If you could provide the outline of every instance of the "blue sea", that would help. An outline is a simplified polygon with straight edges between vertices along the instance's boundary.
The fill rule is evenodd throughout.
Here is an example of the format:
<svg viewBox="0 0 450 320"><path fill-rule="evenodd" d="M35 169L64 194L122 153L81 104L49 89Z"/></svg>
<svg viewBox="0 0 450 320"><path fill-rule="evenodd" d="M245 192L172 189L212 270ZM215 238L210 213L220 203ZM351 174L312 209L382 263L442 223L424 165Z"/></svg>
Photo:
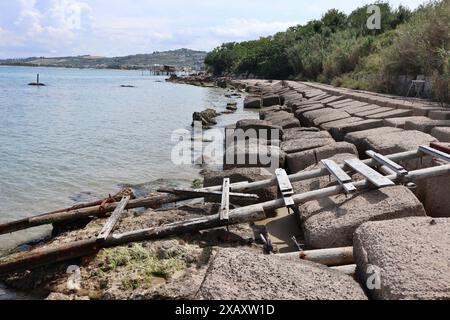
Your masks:
<svg viewBox="0 0 450 320"><path fill-rule="evenodd" d="M133 186L138 195L142 196L160 186L174 185L189 186L199 175L199 168L190 165L176 166L171 162L172 132L178 129L191 129L192 113L211 107L220 112L225 110L227 102L237 101L240 107L238 113L218 117L219 127L244 117L255 118L256 113L242 111L242 98L232 99L225 97L226 90L167 83L164 78L147 75L138 71L101 70L13 67L0 67L0 223L71 206L76 203L90 201L116 193L122 186ZM49 228L39 228L0 237L0 253L24 241L41 236ZM35 81L37 72L44 87L33 87L26 84ZM124 88L120 85L131 85L135 88Z"/></svg>

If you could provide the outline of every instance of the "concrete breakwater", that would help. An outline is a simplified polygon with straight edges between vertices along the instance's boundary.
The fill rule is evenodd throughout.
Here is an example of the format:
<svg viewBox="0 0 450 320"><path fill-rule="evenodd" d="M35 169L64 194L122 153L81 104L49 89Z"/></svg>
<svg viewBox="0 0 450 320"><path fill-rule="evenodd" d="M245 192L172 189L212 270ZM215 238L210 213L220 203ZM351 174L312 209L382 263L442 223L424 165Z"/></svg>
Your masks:
<svg viewBox="0 0 450 320"><path fill-rule="evenodd" d="M214 299L448 299L450 272L448 267L450 224L445 213L445 184L449 180L448 176L420 183L413 191L402 185L363 191L347 196L337 195L302 203L295 214L287 214L285 209L265 213L269 218L260 222L236 224L227 230L222 228L190 233L164 240L148 241L101 250L94 256L77 261L44 267L31 272L7 277L6 282L12 286L27 289L44 288L50 299L146 299L162 298ZM339 163L348 159L366 157L365 152L370 149L385 154L407 151L438 140L428 133L406 129L405 125L385 126L386 119L368 118L373 110L395 116L395 123L402 123L401 117L416 117L408 113L399 114L368 103L328 94L305 84L294 82L251 81L247 82L230 82L231 86L249 91L245 106L261 109L260 120L242 119L227 128L231 132L238 129L277 129L281 134L263 139L259 136L245 148L237 150L238 154L260 153L262 143L269 147L262 149L278 160L278 165L291 173L313 171L321 166L320 159L332 159ZM143 214L129 210L115 231L125 232L144 227L156 227L193 218L209 217L218 213L220 199L206 197L205 202L184 204L175 208L149 210ZM224 171L203 171L205 187L221 185L224 178L230 178L231 182L259 182L273 177L271 170L260 163L252 164L227 163ZM357 270L355 279L331 265L298 259L309 255L292 248L293 241L305 250L353 247L350 269ZM79 239L96 237L106 220L101 217L90 222L84 229L65 232L52 240L49 247ZM292 183L296 193L300 194L337 184L335 180L324 176ZM401 164L411 171L436 164L434 159L425 158L405 161ZM259 203L279 198L277 186L258 189ZM76 264L82 277L78 286L69 286L72 274L67 274L67 267ZM259 235L273 240L273 255L262 254L266 246ZM233 202L232 207L247 206L246 202ZM281 253L294 252L290 259ZM224 154L236 150L225 147ZM207 126L214 122L208 119Z"/></svg>

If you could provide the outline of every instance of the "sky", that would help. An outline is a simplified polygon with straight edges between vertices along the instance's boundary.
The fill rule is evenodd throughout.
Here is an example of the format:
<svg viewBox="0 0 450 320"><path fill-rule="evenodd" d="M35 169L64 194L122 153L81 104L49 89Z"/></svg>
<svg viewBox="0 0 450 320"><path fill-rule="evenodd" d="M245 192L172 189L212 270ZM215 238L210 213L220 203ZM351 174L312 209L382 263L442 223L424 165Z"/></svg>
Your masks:
<svg viewBox="0 0 450 320"><path fill-rule="evenodd" d="M318 19L329 9L336 8L347 13L362 5L373 3L374 0L213 0L0 0L0 58L14 58L36 56L61 56L90 54L96 56L117 56L185 48L208 51L224 42L248 40L270 35L294 25L303 24L313 19ZM390 0L391 5L395 7L401 4L413 9L426 0Z"/></svg>

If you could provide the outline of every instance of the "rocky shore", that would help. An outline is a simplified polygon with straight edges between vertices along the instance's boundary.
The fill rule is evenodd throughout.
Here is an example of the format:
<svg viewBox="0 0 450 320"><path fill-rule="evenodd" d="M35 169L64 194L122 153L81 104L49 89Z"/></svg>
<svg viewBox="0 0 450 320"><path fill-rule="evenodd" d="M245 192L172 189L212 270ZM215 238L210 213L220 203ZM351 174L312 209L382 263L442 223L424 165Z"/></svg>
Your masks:
<svg viewBox="0 0 450 320"><path fill-rule="evenodd" d="M449 299L450 275L450 203L447 195L450 187L450 175L422 180L414 186L399 185L359 191L350 195L335 195L302 203L293 215L284 208L265 212L266 220L233 225L228 228L214 228L161 240L141 242L99 250L96 254L72 261L39 268L5 277L3 281L10 287L39 294L48 299L217 299L286 300ZM349 159L366 159L368 149L384 155L409 151L436 142L450 142L450 125L445 118L448 111L441 106L422 101L406 102L395 98L360 92L345 91L302 82L217 79L206 76L174 78L168 80L177 83L228 88L228 95L247 93L243 107L260 110L260 119L242 119L227 128L227 136L238 130L260 129L278 130L279 134L250 141L246 148L224 147L225 158L230 151L247 159L253 154L261 155L260 145L264 145L264 155L268 155L289 173L310 172L323 168L321 160L331 159L340 164ZM216 215L220 209L220 198L207 196L204 202L179 204L173 208L151 209L144 212L128 210L115 232L122 233L138 229L159 227L171 223ZM225 163L223 170L203 170L204 187L221 186L224 178L230 178L231 183L261 181L274 178L272 168L260 162L253 164ZM90 221L86 227L61 233L40 247L50 248L64 243L96 237L108 218L100 217ZM306 261L303 252L353 247L352 264L343 266ZM323 176L293 183L294 192L299 194L337 185L336 179ZM425 157L400 162L409 171L440 165L440 160ZM213 109L193 114L193 120L202 122L203 127L213 127L217 114ZM256 191L260 203L277 199L279 194L276 184ZM67 273L69 266L78 266L81 280L78 286L71 286L74 273ZM239 208L250 204L242 200L232 202L231 208ZM238 107L230 104L227 111L234 112ZM362 180L361 174L353 174L354 180ZM295 259L285 258L291 253Z"/></svg>

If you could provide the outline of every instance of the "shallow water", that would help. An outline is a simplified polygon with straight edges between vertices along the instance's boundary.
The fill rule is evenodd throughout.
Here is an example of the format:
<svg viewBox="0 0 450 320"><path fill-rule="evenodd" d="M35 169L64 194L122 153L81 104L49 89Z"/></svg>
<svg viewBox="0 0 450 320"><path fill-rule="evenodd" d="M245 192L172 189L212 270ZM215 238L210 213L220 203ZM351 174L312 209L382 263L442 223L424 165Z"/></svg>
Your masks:
<svg viewBox="0 0 450 320"><path fill-rule="evenodd" d="M225 90L166 83L162 77L143 76L139 71L91 70L14 67L0 67L0 223L70 206L77 202L90 201L116 192L123 186L133 186L141 196L161 185L180 185L189 186L198 176L199 168L189 165L176 167L171 161L172 142L171 133L178 129L190 129L193 112L212 107L224 112L227 101L239 101L240 109L236 114L218 117L220 127L244 117L256 117L255 113L242 111L242 99L229 99L224 96ZM0 237L0 252L28 239L41 235L46 232L46 227ZM36 73L40 73L40 80L48 86L42 87L31 87L26 84L35 80ZM136 88L122 88L121 85L132 85Z"/></svg>

